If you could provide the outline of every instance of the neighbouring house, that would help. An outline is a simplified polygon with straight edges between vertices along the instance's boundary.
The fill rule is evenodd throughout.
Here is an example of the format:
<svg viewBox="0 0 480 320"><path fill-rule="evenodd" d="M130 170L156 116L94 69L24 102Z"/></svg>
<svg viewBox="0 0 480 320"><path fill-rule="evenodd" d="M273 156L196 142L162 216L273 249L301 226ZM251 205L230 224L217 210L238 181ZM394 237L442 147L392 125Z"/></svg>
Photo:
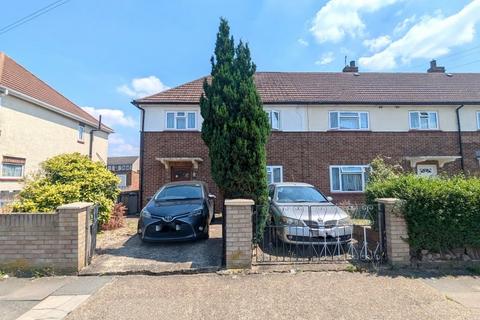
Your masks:
<svg viewBox="0 0 480 320"><path fill-rule="evenodd" d="M127 214L133 214L138 213L140 208L139 195L139 187L140 165L139 156L121 156L117 157L108 157L107 164L107 168L117 176L120 180L118 187L122 190L116 202L122 203L126 206Z"/></svg>
<svg viewBox="0 0 480 320"><path fill-rule="evenodd" d="M140 168L139 163L139 156L120 156L118 157L108 157L107 162L107 168L112 172L120 179L119 188L123 191L139 191L139 172Z"/></svg>
<svg viewBox="0 0 480 320"><path fill-rule="evenodd" d="M0 207L13 199L14 195L23 187L24 178L38 170L41 162L53 156L64 153L78 152L85 155L89 155L91 159L107 163L108 135L113 132L109 127L99 124L98 120L31 73L5 54L0 51Z"/></svg>
<svg viewBox="0 0 480 320"><path fill-rule="evenodd" d="M297 181L311 183L338 202L346 201L361 202L368 177L368 165L376 156L381 155L401 164L407 170L411 170L423 175L435 175L442 172L480 174L480 73L447 73L433 61L427 73L359 73L354 61L341 72L256 72L255 83L271 123L272 131L267 147L267 164L268 182ZM208 150L201 138L202 119L200 114L199 99L203 90L202 84L205 77L133 102L142 112L141 135L141 192L143 204L162 184L170 181L196 179L206 181L214 193L218 191L211 177Z"/></svg>

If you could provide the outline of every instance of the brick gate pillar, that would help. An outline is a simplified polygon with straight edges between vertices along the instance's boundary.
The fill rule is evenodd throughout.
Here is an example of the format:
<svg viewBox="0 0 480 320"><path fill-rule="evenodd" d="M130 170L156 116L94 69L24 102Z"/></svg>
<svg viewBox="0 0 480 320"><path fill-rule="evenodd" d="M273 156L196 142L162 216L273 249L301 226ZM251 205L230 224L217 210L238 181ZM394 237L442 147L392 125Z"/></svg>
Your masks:
<svg viewBox="0 0 480 320"><path fill-rule="evenodd" d="M396 266L404 266L410 264L410 248L408 240L408 234L407 225L402 212L402 200L395 198L381 198L376 200L379 204L384 206L385 218L385 232L388 260L391 265Z"/></svg>
<svg viewBox="0 0 480 320"><path fill-rule="evenodd" d="M226 269L247 269L251 268L252 258L252 206L254 205L254 201L249 199L225 199L225 206L226 212L225 223L226 231L225 235L226 239L226 256Z"/></svg>

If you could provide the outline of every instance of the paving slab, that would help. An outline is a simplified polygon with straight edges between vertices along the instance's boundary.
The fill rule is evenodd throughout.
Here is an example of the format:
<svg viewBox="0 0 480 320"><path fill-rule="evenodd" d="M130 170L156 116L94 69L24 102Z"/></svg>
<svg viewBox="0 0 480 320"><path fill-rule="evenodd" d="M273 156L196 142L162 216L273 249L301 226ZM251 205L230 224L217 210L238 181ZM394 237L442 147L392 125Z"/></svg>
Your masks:
<svg viewBox="0 0 480 320"><path fill-rule="evenodd" d="M210 226L210 239L189 242L161 244L157 243L142 243L136 232L138 218L128 218L126 227L116 230L104 232L98 235L97 244L97 254L93 257L92 264L82 270L80 275L93 275L143 274L186 273L194 271L213 271L221 268L222 241L222 228L219 218L216 223Z"/></svg>
<svg viewBox="0 0 480 320"><path fill-rule="evenodd" d="M90 277L79 277L61 287L57 290L51 294L55 296L64 295L91 295L106 284L112 281L114 277L106 276L92 276Z"/></svg>
<svg viewBox="0 0 480 320"><path fill-rule="evenodd" d="M88 299L90 295L62 295L60 296L50 296L33 307L33 308L16 319L19 320L40 320L44 319L53 320L59 320L63 319L72 311L82 303Z"/></svg>
<svg viewBox="0 0 480 320"><path fill-rule="evenodd" d="M0 320L14 320L36 305L39 301L0 301Z"/></svg>
<svg viewBox="0 0 480 320"><path fill-rule="evenodd" d="M30 280L25 283L18 282L22 285L16 289L14 288L10 291L0 296L0 301L15 301L35 300L39 301L44 299L51 294L61 287L73 280L73 277L46 277Z"/></svg>
<svg viewBox="0 0 480 320"><path fill-rule="evenodd" d="M24 278L20 278L10 277L9 278L1 280L0 281L0 297L4 296L10 293L15 290L17 290L23 287L24 287L30 283L31 279Z"/></svg>

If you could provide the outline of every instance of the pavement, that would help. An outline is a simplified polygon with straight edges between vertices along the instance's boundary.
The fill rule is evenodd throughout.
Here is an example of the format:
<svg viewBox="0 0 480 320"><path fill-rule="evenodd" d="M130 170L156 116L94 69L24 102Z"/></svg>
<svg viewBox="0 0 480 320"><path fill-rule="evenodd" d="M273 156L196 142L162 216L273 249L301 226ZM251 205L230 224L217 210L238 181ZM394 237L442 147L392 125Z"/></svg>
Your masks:
<svg viewBox="0 0 480 320"><path fill-rule="evenodd" d="M380 276L375 274L340 272L307 272L303 273L284 273L220 275L214 274L157 276L125 276L116 278L65 318L71 320L90 319L182 319L368 319L480 319L471 309L449 298L443 293L421 279L416 279L400 276Z"/></svg>
<svg viewBox="0 0 480 320"><path fill-rule="evenodd" d="M31 279L17 278L11 278L0 280L0 320L38 320L42 319L57 320L63 319L73 310L88 299L89 297L106 284L114 279L110 277L48 277L44 278Z"/></svg>
<svg viewBox="0 0 480 320"><path fill-rule="evenodd" d="M97 247L96 254L93 258L92 263L81 271L81 275L114 275L137 274L157 274L207 272L219 270L221 266L222 242L222 231L221 218L217 218L210 228L210 239L191 242L171 243L164 244L154 243L142 243L136 233L138 218L127 218L126 227L112 231L106 231L97 236Z"/></svg>

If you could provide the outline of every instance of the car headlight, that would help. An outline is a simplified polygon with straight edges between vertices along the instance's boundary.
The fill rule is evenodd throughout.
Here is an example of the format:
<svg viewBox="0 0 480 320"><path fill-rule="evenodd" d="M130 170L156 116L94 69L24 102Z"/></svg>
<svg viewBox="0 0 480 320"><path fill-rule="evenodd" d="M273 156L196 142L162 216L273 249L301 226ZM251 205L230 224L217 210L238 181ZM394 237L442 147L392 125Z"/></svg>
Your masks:
<svg viewBox="0 0 480 320"><path fill-rule="evenodd" d="M191 217L201 216L203 214L203 210L202 209L198 209L196 210L195 210L189 213L188 216Z"/></svg>
<svg viewBox="0 0 480 320"><path fill-rule="evenodd" d="M281 216L280 218L280 222L283 224L284 224L292 226L304 227L304 225L302 221L297 219L290 218L285 216Z"/></svg>
<svg viewBox="0 0 480 320"><path fill-rule="evenodd" d="M351 217L346 217L342 219L339 219L337 222L338 227L339 226L348 226L353 224L350 218Z"/></svg>
<svg viewBox="0 0 480 320"><path fill-rule="evenodd" d="M141 216L145 218L151 218L151 215L149 211L145 209L144 208L141 212Z"/></svg>

